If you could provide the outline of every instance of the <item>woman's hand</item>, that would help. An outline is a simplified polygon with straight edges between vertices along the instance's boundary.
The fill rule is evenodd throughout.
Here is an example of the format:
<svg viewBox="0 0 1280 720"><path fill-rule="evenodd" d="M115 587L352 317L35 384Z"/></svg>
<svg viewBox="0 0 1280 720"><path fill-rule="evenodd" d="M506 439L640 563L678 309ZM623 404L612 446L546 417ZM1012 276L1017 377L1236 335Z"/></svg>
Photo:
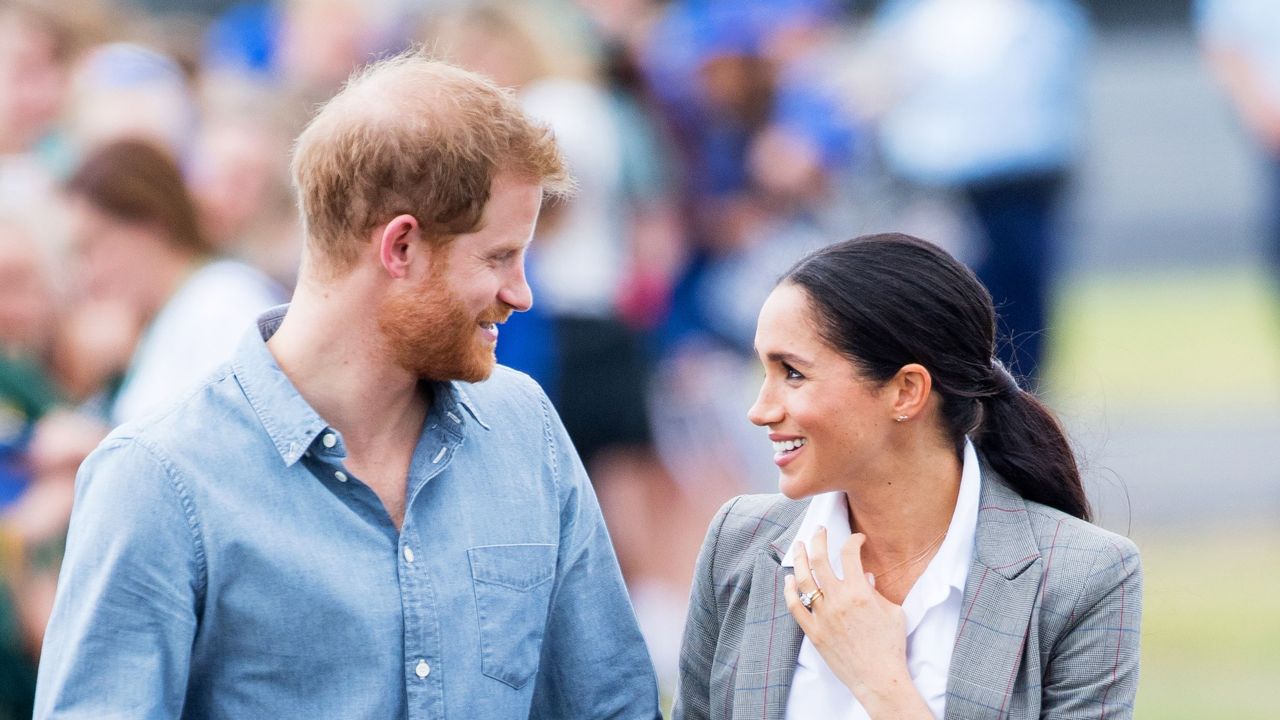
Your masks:
<svg viewBox="0 0 1280 720"><path fill-rule="evenodd" d="M913 685L906 663L906 620L902 608L888 600L875 590L873 576L864 573L861 562L861 550L866 535L854 533L840 552L846 579L837 578L829 562L825 528L820 528L812 539L813 551L812 560L803 544L799 544L795 553L795 575L786 578L784 591L788 609L833 672L851 691L872 718L932 718L932 713ZM812 592L818 588L822 590L807 609L801 602L799 592Z"/></svg>

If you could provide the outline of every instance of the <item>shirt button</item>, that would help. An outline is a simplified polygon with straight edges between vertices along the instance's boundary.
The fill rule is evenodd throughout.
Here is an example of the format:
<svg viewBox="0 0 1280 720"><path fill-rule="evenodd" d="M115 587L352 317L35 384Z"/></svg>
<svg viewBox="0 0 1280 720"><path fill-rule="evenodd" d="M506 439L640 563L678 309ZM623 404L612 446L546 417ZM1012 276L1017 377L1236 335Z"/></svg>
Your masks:
<svg viewBox="0 0 1280 720"><path fill-rule="evenodd" d="M415 669L415 673L420 679L424 679L430 674L430 667L426 661L420 659Z"/></svg>
<svg viewBox="0 0 1280 720"><path fill-rule="evenodd" d="M415 556L411 548L406 545L403 549L403 554L407 562L412 563L414 562Z"/></svg>
<svg viewBox="0 0 1280 720"><path fill-rule="evenodd" d="M335 471L335 478L340 482L347 482L348 476L344 472L340 471Z"/></svg>
<svg viewBox="0 0 1280 720"><path fill-rule="evenodd" d="M326 433L322 438L323 445L327 448L332 448L336 445L337 439L336 435L333 433Z"/></svg>

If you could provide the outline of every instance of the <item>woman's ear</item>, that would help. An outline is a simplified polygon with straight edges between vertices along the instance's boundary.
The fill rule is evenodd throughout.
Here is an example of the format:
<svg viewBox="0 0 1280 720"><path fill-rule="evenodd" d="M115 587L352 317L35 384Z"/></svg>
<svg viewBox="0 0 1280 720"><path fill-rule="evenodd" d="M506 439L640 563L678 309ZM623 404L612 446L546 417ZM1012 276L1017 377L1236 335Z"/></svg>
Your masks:
<svg viewBox="0 0 1280 720"><path fill-rule="evenodd" d="M932 393L932 379L928 370L920 364L912 363L903 366L888 383L891 394L893 416L896 421L903 422L917 417L924 412Z"/></svg>

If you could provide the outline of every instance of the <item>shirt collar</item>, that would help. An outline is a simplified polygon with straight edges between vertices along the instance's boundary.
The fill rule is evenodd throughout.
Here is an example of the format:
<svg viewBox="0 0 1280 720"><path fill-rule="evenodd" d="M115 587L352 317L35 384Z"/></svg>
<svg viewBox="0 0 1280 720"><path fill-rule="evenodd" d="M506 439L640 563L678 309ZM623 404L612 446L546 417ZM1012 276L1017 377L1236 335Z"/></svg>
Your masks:
<svg viewBox="0 0 1280 720"><path fill-rule="evenodd" d="M300 394L278 364L266 343L278 329L288 309L288 305L281 305L264 312L242 339L232 360L233 370L250 404L286 465L292 466L320 439L322 451L345 457L340 433L328 425ZM458 382L433 383L433 406L430 413L443 419L440 425L461 438L463 420L459 405L485 430L491 429L479 415L474 405Z"/></svg>
<svg viewBox="0 0 1280 720"><path fill-rule="evenodd" d="M826 527L828 534L828 548L829 560L838 577L843 578L843 569L840 554L840 550L852 534L848 519L847 503L843 492L835 491L817 495L812 498L793 543L781 560L781 565L785 567L794 567L794 557L796 541L808 543L819 528Z"/></svg>
<svg viewBox="0 0 1280 720"><path fill-rule="evenodd" d="M981 482L981 472L975 449L967 436L964 443L962 475L955 509L944 541L904 601L903 606L908 622L908 634L913 630L929 609L944 601L953 589L963 592L974 548ZM836 491L813 496L796 536L797 540L808 541L819 527L827 527L829 561L837 576L844 577L840 552L852 533L848 519L847 503L843 492ZM785 567L794 567L794 544L787 551L780 564Z"/></svg>
<svg viewBox="0 0 1280 720"><path fill-rule="evenodd" d="M915 629L929 610L945 602L952 592L958 592L962 597L973 555L980 501L981 472L975 449L970 440L966 437L963 450L964 459L960 486L953 515L944 541L903 602L908 635Z"/></svg>
<svg viewBox="0 0 1280 720"><path fill-rule="evenodd" d="M481 427L486 430L491 430L491 428L480 416L473 402L465 390L462 383L454 382L446 383L450 388L453 396L457 403L462 406Z"/></svg>

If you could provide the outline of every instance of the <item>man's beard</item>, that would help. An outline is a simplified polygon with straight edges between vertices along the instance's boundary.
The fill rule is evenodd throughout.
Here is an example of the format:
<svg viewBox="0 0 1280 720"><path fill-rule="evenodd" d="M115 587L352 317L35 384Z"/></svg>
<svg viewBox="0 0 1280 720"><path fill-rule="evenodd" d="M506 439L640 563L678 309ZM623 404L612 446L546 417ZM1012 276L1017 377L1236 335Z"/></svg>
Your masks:
<svg viewBox="0 0 1280 720"><path fill-rule="evenodd" d="M496 363L494 346L479 337L479 323L488 322L500 323L505 321L513 310L501 302L478 317L470 315L462 301L447 288L443 277L432 277L425 286L416 290L387 298L378 309L378 325L392 352L394 361L403 368L423 379L438 381L460 380L466 382L480 382L490 375Z"/></svg>

